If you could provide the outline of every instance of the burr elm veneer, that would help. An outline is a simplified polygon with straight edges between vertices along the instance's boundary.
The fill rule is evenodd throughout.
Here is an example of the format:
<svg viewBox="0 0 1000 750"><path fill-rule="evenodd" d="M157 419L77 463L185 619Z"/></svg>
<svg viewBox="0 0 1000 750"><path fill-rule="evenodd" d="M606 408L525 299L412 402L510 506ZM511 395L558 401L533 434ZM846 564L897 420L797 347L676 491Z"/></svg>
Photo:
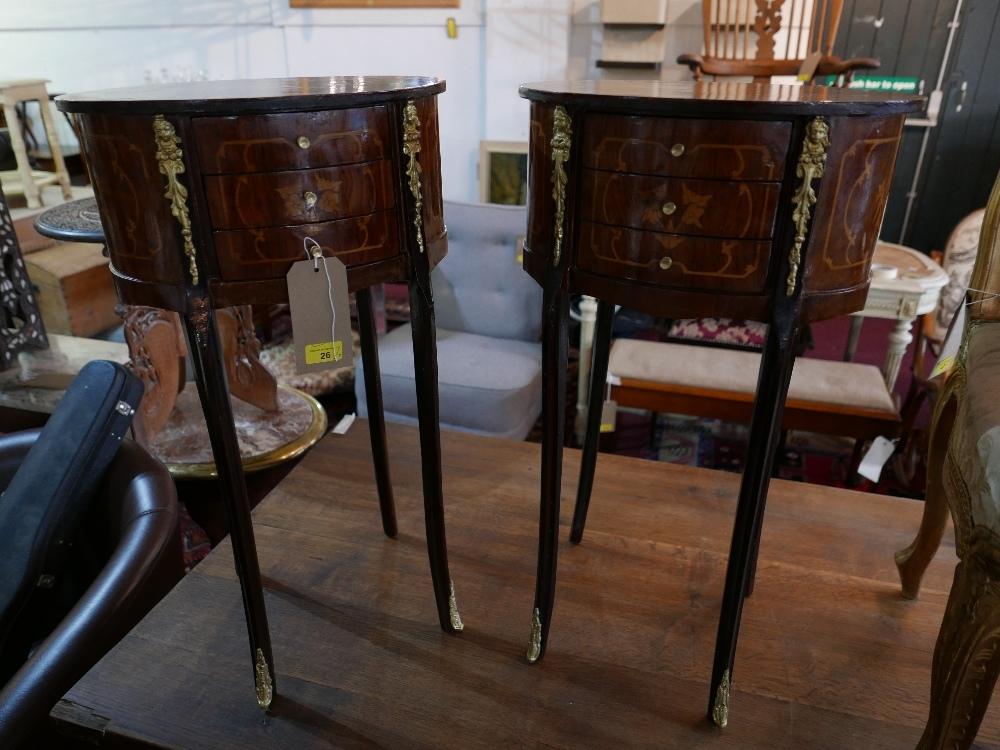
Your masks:
<svg viewBox="0 0 1000 750"><path fill-rule="evenodd" d="M543 287L543 422L538 570L527 659L535 662L545 653L554 600L566 386L568 301L571 294L585 293L599 299L592 383L604 384L614 303L664 317L737 317L770 323L758 377L756 397L724 591L710 691L709 716L720 726L727 724L733 665L743 601L751 588L769 478L794 357L791 344L804 323L861 310L867 296L871 260L890 185L904 117L919 108L921 100L824 87L705 82L688 83L584 81L524 85L519 93L532 102L529 161L529 224L523 266ZM589 501L603 388L592 386L579 492L571 539L580 542Z"/></svg>
<svg viewBox="0 0 1000 750"><path fill-rule="evenodd" d="M446 88L441 80L416 77L324 77L166 84L59 97L57 107L76 115L107 237L112 272L122 303L177 311L183 320L217 467L244 601L258 703L267 711L275 692L272 652L251 519L216 326L216 309L246 304L288 302L286 275L293 262L305 259L304 238L313 237L326 255L338 257L347 267L349 289L357 294L365 372L377 385L367 390L371 437L384 531L393 537L397 530L386 450L370 285L405 280L410 289L427 538L437 611L445 632L462 629L448 572L441 481L434 312L428 271L446 254L447 242L442 212L436 96Z"/></svg>

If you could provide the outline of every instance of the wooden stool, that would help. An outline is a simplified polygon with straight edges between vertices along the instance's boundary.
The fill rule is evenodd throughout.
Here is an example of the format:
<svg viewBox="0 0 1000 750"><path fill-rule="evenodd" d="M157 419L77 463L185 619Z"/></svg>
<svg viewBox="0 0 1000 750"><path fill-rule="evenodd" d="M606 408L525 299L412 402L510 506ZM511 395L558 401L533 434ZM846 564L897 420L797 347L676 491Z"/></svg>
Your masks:
<svg viewBox="0 0 1000 750"><path fill-rule="evenodd" d="M17 172L20 179L20 191L25 195L29 209L42 206L41 187L57 183L61 186L64 199L69 201L72 197L69 175L66 168L49 104L49 98L44 78L31 80L0 81L0 98L18 167ZM20 102L37 100L56 171L51 173L32 170L14 106ZM4 188L8 195L18 193L18 185L9 183Z"/></svg>

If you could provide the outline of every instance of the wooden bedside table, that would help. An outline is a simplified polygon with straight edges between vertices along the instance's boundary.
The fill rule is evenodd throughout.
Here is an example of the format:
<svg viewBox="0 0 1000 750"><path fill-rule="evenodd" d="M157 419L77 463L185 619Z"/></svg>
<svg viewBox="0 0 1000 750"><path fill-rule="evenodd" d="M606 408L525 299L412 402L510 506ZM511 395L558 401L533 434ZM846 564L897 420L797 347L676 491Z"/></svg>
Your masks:
<svg viewBox="0 0 1000 750"><path fill-rule="evenodd" d="M314 237L326 255L340 258L347 267L348 286L357 296L368 395L369 421L383 526L389 537L397 533L387 457L370 286L387 281L407 281L411 305L427 538L435 598L441 627L450 633L462 629L448 569L442 495L434 315L429 272L448 250L443 220L436 95L444 91L445 82L423 77L323 77L165 84L58 97L58 108L76 114L110 251L111 269L122 303L178 311L185 328L218 473L244 601L258 702L267 711L274 694L274 667L258 561L216 323L216 309L254 303L288 303L286 275L293 262L304 259L303 238Z"/></svg>
<svg viewBox="0 0 1000 750"><path fill-rule="evenodd" d="M803 324L861 310L868 292L870 264L884 210L905 115L921 108L920 97L888 97L845 89L714 82L581 81L524 85L519 93L531 101L528 234L523 267L543 286L543 422L539 554L528 661L542 658L550 630L555 589L566 381L568 304L571 293L588 294L599 300L592 382L604 382L614 303L663 317L734 317L770 323L761 362L747 457L735 521L711 682L708 716L719 726L727 725L733 666L743 602L751 579L775 448L794 358L792 342ZM597 446L588 446L583 461L594 460ZM576 509L581 532L587 503Z"/></svg>

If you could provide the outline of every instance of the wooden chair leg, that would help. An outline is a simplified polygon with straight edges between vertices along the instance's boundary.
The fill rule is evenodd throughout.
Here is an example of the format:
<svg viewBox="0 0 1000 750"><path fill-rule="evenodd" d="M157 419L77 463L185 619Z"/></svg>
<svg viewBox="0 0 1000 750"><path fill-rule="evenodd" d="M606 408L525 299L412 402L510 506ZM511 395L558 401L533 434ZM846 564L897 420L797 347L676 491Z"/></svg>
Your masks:
<svg viewBox="0 0 1000 750"><path fill-rule="evenodd" d="M389 538L397 537L397 523L389 464L380 377L380 370L377 345L377 336L371 292L368 288L357 290L356 295L368 415L368 421L383 530Z"/></svg>
<svg viewBox="0 0 1000 750"><path fill-rule="evenodd" d="M957 567L944 618L934 654L929 718L917 750L964 750L972 745L990 700L1000 669L1000 572L993 561L997 553L996 540L990 539L982 545L989 548L977 553L975 544Z"/></svg>
<svg viewBox="0 0 1000 750"><path fill-rule="evenodd" d="M592 490L600 439L600 430L612 332L614 309L613 303L600 301L598 307L595 329L593 354L586 426L577 495L572 524L570 539L574 544L580 543L585 526Z"/></svg>
<svg viewBox="0 0 1000 750"><path fill-rule="evenodd" d="M543 380L542 431L542 445L539 537L536 584L527 659L531 663L537 662L544 654L550 627L555 593L560 504L562 457L564 436L566 390L566 376L568 357L568 322L569 294L558 286L558 279L549 279L543 294L542 376Z"/></svg>
<svg viewBox="0 0 1000 750"><path fill-rule="evenodd" d="M916 537L909 546L895 554L895 561L901 580L903 597L909 599L917 598L923 575L937 551L947 524L949 512L943 481L943 471L946 459L948 439L952 431L956 408L954 400L940 404L932 419L931 438L928 450L925 500L921 522Z"/></svg>

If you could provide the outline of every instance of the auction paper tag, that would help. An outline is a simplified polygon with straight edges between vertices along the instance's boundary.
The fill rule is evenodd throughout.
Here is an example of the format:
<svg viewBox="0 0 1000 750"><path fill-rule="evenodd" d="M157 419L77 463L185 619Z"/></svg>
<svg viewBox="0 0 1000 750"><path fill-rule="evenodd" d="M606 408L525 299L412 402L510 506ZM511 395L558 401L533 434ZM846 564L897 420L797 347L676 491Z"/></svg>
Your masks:
<svg viewBox="0 0 1000 750"><path fill-rule="evenodd" d="M929 377L932 379L940 375L951 371L955 362L955 355L950 355L948 356L942 356L937 362L931 372Z"/></svg>
<svg viewBox="0 0 1000 750"><path fill-rule="evenodd" d="M858 474L873 482L878 482L884 466L895 451L895 442L882 436L877 436L873 441L858 467Z"/></svg>
<svg viewBox="0 0 1000 750"><path fill-rule="evenodd" d="M298 261L288 270L287 280L296 368L298 374L353 366L353 351L346 268L339 259L319 257L314 259Z"/></svg>
<svg viewBox="0 0 1000 750"><path fill-rule="evenodd" d="M822 53L818 51L812 53L804 59L802 64L798 72L797 77L799 81L807 82L811 81L822 58Z"/></svg>
<svg viewBox="0 0 1000 750"><path fill-rule="evenodd" d="M603 404L600 426L600 433L607 433L615 431L617 405L616 401L611 400L605 400Z"/></svg>

